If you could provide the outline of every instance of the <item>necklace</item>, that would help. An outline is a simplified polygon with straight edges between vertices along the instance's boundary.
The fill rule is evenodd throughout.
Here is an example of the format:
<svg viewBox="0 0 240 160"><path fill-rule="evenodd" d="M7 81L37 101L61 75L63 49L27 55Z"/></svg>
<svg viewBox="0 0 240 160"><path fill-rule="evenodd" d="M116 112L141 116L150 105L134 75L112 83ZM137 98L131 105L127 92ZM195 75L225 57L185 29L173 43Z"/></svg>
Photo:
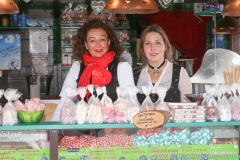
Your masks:
<svg viewBox="0 0 240 160"><path fill-rule="evenodd" d="M154 70L153 73L154 74L158 74L159 72L159 68L160 68L164 65L165 61L165 59L159 67L154 67L149 64L148 64L150 68Z"/></svg>

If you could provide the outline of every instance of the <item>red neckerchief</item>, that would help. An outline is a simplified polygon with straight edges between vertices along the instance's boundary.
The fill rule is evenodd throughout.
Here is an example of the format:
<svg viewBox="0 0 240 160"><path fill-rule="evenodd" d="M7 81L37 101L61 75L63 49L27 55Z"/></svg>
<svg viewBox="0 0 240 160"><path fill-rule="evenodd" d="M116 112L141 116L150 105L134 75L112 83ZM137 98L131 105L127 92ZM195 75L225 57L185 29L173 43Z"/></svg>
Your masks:
<svg viewBox="0 0 240 160"><path fill-rule="evenodd" d="M112 75L110 71L106 70L106 69L111 62L113 61L114 57L114 53L113 51L109 51L101 57L93 57L90 55L86 53L83 54L83 60L84 64L86 67L83 72L80 78L78 83L78 87L85 87L89 85L91 79L91 84L92 84L96 87L106 86L107 85L111 82L112 78Z"/></svg>

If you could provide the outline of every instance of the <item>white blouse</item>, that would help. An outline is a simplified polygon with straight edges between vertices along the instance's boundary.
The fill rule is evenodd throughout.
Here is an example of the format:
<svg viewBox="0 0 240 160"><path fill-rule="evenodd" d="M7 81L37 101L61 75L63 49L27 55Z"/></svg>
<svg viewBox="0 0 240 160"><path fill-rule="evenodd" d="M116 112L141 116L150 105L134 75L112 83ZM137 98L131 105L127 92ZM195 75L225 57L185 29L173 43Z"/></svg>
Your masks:
<svg viewBox="0 0 240 160"><path fill-rule="evenodd" d="M77 86L77 82L75 81L79 78L78 77L80 70L81 63L78 61L77 61L73 63L67 75L61 90L60 95L61 98L57 107L55 111L51 120L52 121L60 121L60 112L61 108L67 97L66 92L66 86L78 87ZM117 70L118 81L119 85L120 88L124 88L131 85L134 85L133 75L132 72L132 68L128 62L119 62Z"/></svg>
<svg viewBox="0 0 240 160"><path fill-rule="evenodd" d="M170 62L166 60L167 61L167 65L164 68L162 72L162 73L157 81L153 87L153 85L151 81L151 78L148 72L148 66L144 67L140 73L137 85L138 88L140 93L143 93L141 89L141 86L151 86L154 88L158 87L159 86L166 87L168 91L170 87L172 82L173 67L173 63ZM178 88L180 92L180 96L181 102L189 102L189 100L183 95L187 94L191 94L192 92L192 85L188 74L185 68L181 67L179 85L178 83Z"/></svg>

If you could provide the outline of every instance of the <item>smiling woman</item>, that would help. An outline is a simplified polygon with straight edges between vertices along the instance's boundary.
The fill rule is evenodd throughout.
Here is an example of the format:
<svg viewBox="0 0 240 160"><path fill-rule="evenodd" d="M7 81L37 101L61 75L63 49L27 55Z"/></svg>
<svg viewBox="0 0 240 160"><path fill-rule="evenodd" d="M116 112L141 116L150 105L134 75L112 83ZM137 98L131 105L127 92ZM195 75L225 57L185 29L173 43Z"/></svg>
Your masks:
<svg viewBox="0 0 240 160"><path fill-rule="evenodd" d="M142 90L142 86L152 86L156 90L158 86L166 88L166 96L164 100L166 102L186 102L188 101L184 94L192 93L192 86L187 72L184 68L172 63L171 61L172 55L172 48L167 36L163 29L157 25L150 25L143 31L141 35L140 40L138 47L138 53L140 62L142 62L142 65L134 70L134 75L135 85L139 88L138 99L141 104L145 98ZM158 94L150 94L151 100L155 103L158 98Z"/></svg>
<svg viewBox="0 0 240 160"><path fill-rule="evenodd" d="M118 60L119 56L123 53L123 49L115 32L112 28L105 23L98 19L94 19L86 23L80 28L78 29L77 34L74 38L74 47L73 51L74 57L76 61L72 65L63 85L62 90L60 94L61 98L56 110L53 116L52 121L59 121L60 117L60 110L63 104L67 97L66 90L67 86L76 87L85 87L92 84L96 87L106 86L107 94L113 102L117 99L116 87L124 88L130 85L134 85L132 70L131 65L127 62L121 62Z"/></svg>

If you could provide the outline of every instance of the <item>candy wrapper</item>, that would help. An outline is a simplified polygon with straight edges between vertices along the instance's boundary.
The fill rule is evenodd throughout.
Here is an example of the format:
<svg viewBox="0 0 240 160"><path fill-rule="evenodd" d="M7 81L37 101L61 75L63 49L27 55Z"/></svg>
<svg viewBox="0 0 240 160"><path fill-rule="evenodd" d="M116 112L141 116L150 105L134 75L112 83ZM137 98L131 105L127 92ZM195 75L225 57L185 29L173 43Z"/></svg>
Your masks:
<svg viewBox="0 0 240 160"><path fill-rule="evenodd" d="M155 102L156 107L154 108L157 110L161 110L170 112L168 111L170 111L168 106L164 101L166 95L167 89L166 87L160 87L160 86L156 88L156 93L157 93L159 97L158 101Z"/></svg>
<svg viewBox="0 0 240 160"><path fill-rule="evenodd" d="M2 116L3 118L2 111L3 113L2 109L2 106L0 104L0 125L2 125ZM2 89L0 89L0 99L4 93L4 90Z"/></svg>
<svg viewBox="0 0 240 160"><path fill-rule="evenodd" d="M219 116L221 121L231 121L231 110L230 105L228 101L225 96L223 96L218 100L218 104ZM221 94L225 93L225 90L222 91L224 92L219 92L219 94Z"/></svg>
<svg viewBox="0 0 240 160"><path fill-rule="evenodd" d="M137 95L138 90L136 86L129 86L128 88L127 86L128 95L129 93L130 97L128 104L127 102L128 108L128 121L131 123L133 123L132 120L134 116L140 112L140 107L139 109L140 103L139 105L138 101L136 97L136 93Z"/></svg>
<svg viewBox="0 0 240 160"><path fill-rule="evenodd" d="M186 128L171 128L170 130L170 134L168 140L168 145L177 145L175 146L188 145L190 142L190 130L187 126Z"/></svg>
<svg viewBox="0 0 240 160"><path fill-rule="evenodd" d="M19 92L18 93L17 89L12 89L8 88L4 93L5 98L9 101L5 104L5 105L3 109L3 113L2 124L4 126L12 126L16 124L17 124L18 121L17 116L17 111L14 105L13 101L19 100L17 99L23 94Z"/></svg>
<svg viewBox="0 0 240 160"><path fill-rule="evenodd" d="M87 122L87 116L88 106L86 102L85 103L84 99L86 95L86 88L84 87L79 87L77 90L78 94L80 95L81 99L76 105L77 105L76 108L76 123L78 124L82 124Z"/></svg>
<svg viewBox="0 0 240 160"><path fill-rule="evenodd" d="M146 97L142 104L140 108L141 112L147 111L154 110L155 107L154 104L151 99L149 95L150 95L152 88L151 86L142 86L142 90L143 92L146 96Z"/></svg>
<svg viewBox="0 0 240 160"><path fill-rule="evenodd" d="M117 17L115 13L108 13L107 16L107 24L110 26L115 26L119 25L119 22Z"/></svg>
<svg viewBox="0 0 240 160"><path fill-rule="evenodd" d="M67 86L66 88L67 98L62 107L60 113L60 120L62 124L75 124L76 116L76 107L75 103L71 100L71 97L75 97L77 95L77 91L76 88L72 88L71 86Z"/></svg>
<svg viewBox="0 0 240 160"><path fill-rule="evenodd" d="M206 110L206 118L207 120L215 122L219 120L219 111L217 107L218 105L214 97L213 96L214 91L215 93L215 88L210 88L208 89L209 93L206 94L206 96L204 99L205 100L205 99L206 98L206 100L207 100L209 101L203 101L202 103L206 104L205 103L207 104L205 106ZM209 97L207 98L206 97Z"/></svg>
<svg viewBox="0 0 240 160"><path fill-rule="evenodd" d="M61 19L61 25L74 25L73 21L74 19L74 12L72 10L72 4L74 3L67 3L69 4L65 6L65 9L63 14L62 12Z"/></svg>
<svg viewBox="0 0 240 160"><path fill-rule="evenodd" d="M238 96L237 97L236 93L239 93L237 87L238 89L238 85L232 85L232 90L234 94L233 97L232 101L230 105L231 109L231 114L232 120L239 121L240 121L240 100Z"/></svg>
<svg viewBox="0 0 240 160"><path fill-rule="evenodd" d="M114 123L114 110L112 101L107 95L106 87L104 85L102 88L103 95L101 101L101 105L103 120L103 122L110 123Z"/></svg>
<svg viewBox="0 0 240 160"><path fill-rule="evenodd" d="M87 9L88 5L86 4L78 4L74 9L73 17L75 21L76 25L80 26L82 25L87 21L88 17Z"/></svg>
<svg viewBox="0 0 240 160"><path fill-rule="evenodd" d="M101 102L98 97L98 96L102 94L102 91L100 87L96 88L97 96L96 98L93 93L93 89L94 89L92 85L87 87L89 88L88 89L91 94L92 94L91 99L88 103L89 107L87 114L87 122L91 124L91 123L96 124L102 123L103 121L103 119L101 107Z"/></svg>
<svg viewBox="0 0 240 160"><path fill-rule="evenodd" d="M124 90L120 89L122 88L117 87L116 91L118 96L117 100L113 103L114 110L115 116L115 122L118 123L127 123L127 116L128 110L126 101L122 98L124 94Z"/></svg>
<svg viewBox="0 0 240 160"><path fill-rule="evenodd" d="M206 128L200 128L199 131L193 132L190 136L190 143L193 145L197 145L201 144L202 145L206 145L210 144L210 141L211 143L213 136L214 138L214 133L210 130Z"/></svg>

